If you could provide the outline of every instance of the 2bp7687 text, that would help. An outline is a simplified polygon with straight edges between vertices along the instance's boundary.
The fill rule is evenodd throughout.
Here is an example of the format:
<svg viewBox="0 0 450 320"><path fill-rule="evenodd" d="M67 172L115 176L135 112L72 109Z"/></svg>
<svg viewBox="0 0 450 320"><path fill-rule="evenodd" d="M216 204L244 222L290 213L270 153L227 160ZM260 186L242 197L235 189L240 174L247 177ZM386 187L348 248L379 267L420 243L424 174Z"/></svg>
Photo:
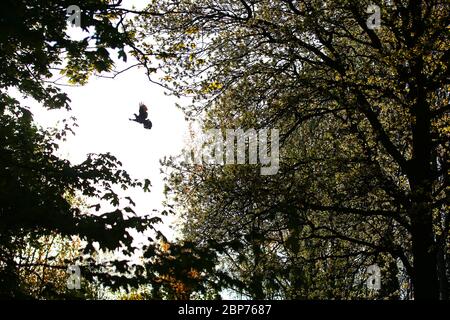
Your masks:
<svg viewBox="0 0 450 320"><path fill-rule="evenodd" d="M222 308L222 314L225 315L250 315L248 314L257 315L266 315L270 313L271 305L240 305L242 304L235 305L229 304L231 305L223 305Z"/></svg>

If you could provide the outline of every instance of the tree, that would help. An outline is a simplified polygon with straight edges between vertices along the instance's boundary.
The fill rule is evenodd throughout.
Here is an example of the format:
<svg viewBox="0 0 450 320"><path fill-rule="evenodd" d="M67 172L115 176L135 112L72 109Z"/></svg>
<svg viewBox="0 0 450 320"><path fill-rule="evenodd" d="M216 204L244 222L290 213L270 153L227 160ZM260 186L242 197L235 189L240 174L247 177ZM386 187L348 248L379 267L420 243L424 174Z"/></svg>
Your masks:
<svg viewBox="0 0 450 320"><path fill-rule="evenodd" d="M223 223L219 231L229 237L238 236L229 231L223 217L257 217L266 221L273 215L281 214L285 218L281 231L292 231L301 247L307 245L304 241L320 241L323 255L327 246L337 247L329 254L334 262L345 259L353 266L344 277L346 284L376 257L386 254L392 259L401 261L411 279L415 299L448 299L449 218L448 213L448 153L449 149L448 106L449 8L441 1L339 1L244 0L238 1L174 1L168 0L149 5L147 10L158 13L158 17L141 17L143 32L154 35L153 39L162 51L160 68L167 72L161 82L177 94L191 96L195 102L185 109L188 116L204 113L207 127L231 128L237 125L246 128L279 127L282 131L282 165L278 177L244 179L231 169L214 176L212 170L200 170L187 166L189 175L176 179L184 189L177 189L179 195L187 189L193 194L189 203L189 217L207 221L221 204L229 210L215 218L214 223ZM381 11L381 26L374 29L367 21L369 14L365 12L370 4L376 4ZM229 191L220 199L215 199L211 191L219 186ZM252 190L264 182L263 200ZM142 41L143 54L152 45ZM199 189L212 197L206 201ZM249 194L258 199L247 202Z"/></svg>
<svg viewBox="0 0 450 320"><path fill-rule="evenodd" d="M60 108L69 109L69 98L55 83L48 80L55 70L61 71L71 83L84 84L94 72L114 71L109 49L118 53L119 58L126 60L125 48L133 42L133 34L125 29L123 18L126 13L116 4L101 0L78 1L78 5L82 8L81 26L88 35L82 40L71 40L67 34L66 9L73 3L69 1L6 1L0 17L0 153L0 296L11 298L44 297L42 290L36 293L26 288L27 277L23 275L37 268L51 268L55 270L65 270L69 264L80 263L84 278L91 281L95 276L105 285L115 288L128 286L129 278L121 276L133 267L127 259L109 261L110 268L107 273L97 269L88 270L88 262L78 255L64 260L62 265L42 259L32 262L33 266L22 264L21 255L31 247L40 247L39 242L55 236L65 241L73 235L82 240L83 253L91 256L97 253L94 244L98 244L100 252L120 250L125 257L130 256L136 249L132 244L131 228L141 232L150 228L160 220L156 217L138 216L133 209L135 204L131 198L120 196L118 191L136 187L149 191L150 180L139 181L130 177L121 167L120 161L111 154L91 154L82 163L75 165L56 155L59 142L74 129L75 123L64 120L64 128L44 130L33 123L33 114L14 97L14 91L33 98L49 109ZM75 197L88 197L99 202L90 209L79 206L71 200ZM107 203L113 210L104 209Z"/></svg>
<svg viewBox="0 0 450 320"><path fill-rule="evenodd" d="M68 289L67 285L68 279L67 266L68 262L75 262L81 258L84 247L79 239L64 239L56 234L44 236L39 239L28 239L25 249L21 251L17 257L17 272L22 292L29 297L36 299L42 298L47 299L59 299L63 298L74 299L92 299L96 298L98 290L94 283L89 283L84 279L80 279L80 288L77 290Z"/></svg>
<svg viewBox="0 0 450 320"><path fill-rule="evenodd" d="M144 255L146 259L145 267L147 278L146 283L151 285L151 297L154 299L187 300L194 298L213 298L219 296L219 292L223 285L223 280L216 278L216 271L217 257L216 252L206 247L197 247L194 243L180 241L177 243L163 241L158 245L151 245L146 247Z"/></svg>

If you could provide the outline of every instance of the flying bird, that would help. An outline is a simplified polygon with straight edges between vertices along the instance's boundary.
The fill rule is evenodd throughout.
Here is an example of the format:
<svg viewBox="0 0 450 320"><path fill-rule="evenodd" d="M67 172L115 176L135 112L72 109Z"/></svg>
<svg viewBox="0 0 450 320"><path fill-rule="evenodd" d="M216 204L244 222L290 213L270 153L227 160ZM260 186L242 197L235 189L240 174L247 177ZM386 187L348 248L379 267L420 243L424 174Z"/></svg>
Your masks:
<svg viewBox="0 0 450 320"><path fill-rule="evenodd" d="M146 105L141 102L140 104L139 102L139 114L134 114L135 118L133 119L129 119L129 120L137 122L143 124L144 128L147 129L151 129L152 127L152 123L148 118L148 109Z"/></svg>

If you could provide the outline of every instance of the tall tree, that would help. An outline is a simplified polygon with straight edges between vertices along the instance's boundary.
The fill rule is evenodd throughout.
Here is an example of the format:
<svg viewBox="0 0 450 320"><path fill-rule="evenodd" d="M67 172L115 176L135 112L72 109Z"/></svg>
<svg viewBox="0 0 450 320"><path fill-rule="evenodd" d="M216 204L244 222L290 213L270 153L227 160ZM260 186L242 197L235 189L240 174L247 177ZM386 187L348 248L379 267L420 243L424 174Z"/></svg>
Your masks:
<svg viewBox="0 0 450 320"><path fill-rule="evenodd" d="M229 206L236 204L234 217L248 217L253 207L263 202L266 215L258 215L259 219L267 219L270 212L282 212L287 219L303 227L298 240L321 240L325 247L333 242L339 249L331 254L335 257L353 256L352 262L361 261L361 257L388 254L392 259L401 261L412 281L415 299L447 299L449 237L448 194L449 108L448 104L449 8L444 1L399 0L391 1L274 1L268 0L212 1L177 1L168 0L149 5L148 10L160 16L149 20L142 16L142 31L154 36L150 43L142 42L142 54L153 54L154 41L164 53L159 55L161 62L158 66L167 72L161 82L178 94L194 97L194 104L186 109L187 115L207 114L206 127L232 128L239 125L245 128L277 127L282 130L282 165L278 176L266 178L264 191L267 198L253 202L245 199L249 194L258 197L254 190L262 181L258 178L244 180L233 172L216 180L209 170L190 169L191 175L181 180L185 189L178 189L179 195L190 189L197 197L190 197L191 213L205 221L213 216L201 216L206 208L220 204L212 197L205 201L196 190L205 190L204 178L208 176L215 189L229 177L230 188L222 201ZM217 216L216 227L222 223L221 232L231 237L224 214ZM381 21L374 21L367 9L379 10ZM198 184L190 183L196 176ZM251 192L246 195L241 187Z"/></svg>
<svg viewBox="0 0 450 320"><path fill-rule="evenodd" d="M83 254L93 254L97 252L94 245L98 243L100 251L121 250L125 257L130 256L135 250L130 230L145 231L159 220L154 217L138 215L133 211L134 203L131 198L124 197L117 191L137 187L148 191L150 182L133 179L122 167L120 161L111 154L90 154L85 161L75 165L57 156L56 152L62 139L74 129L75 123L66 120L62 129L42 129L34 123L32 112L17 101L17 93L33 98L49 109L64 108L69 109L69 97L49 80L55 71L61 71L71 83L84 84L94 72L113 71L114 64L109 52L117 52L120 59L127 60L126 45L132 45L132 33L124 29L123 18L125 13L120 7L120 1L116 3L102 0L85 0L77 3L81 10L80 26L87 36L81 40L72 40L67 33L67 8L74 3L70 1L7 0L0 14L0 227L0 296L11 298L40 296L24 288L23 275L35 268L65 269L69 263L84 263ZM82 241L83 252L66 261L30 258L30 263L23 263L23 255L29 247L39 250L41 241L50 235L66 240L71 236L78 236ZM129 279L120 275L131 268L128 260L114 260L109 262L111 269L106 272L82 268L83 277L91 279L94 275L105 284L114 288L127 285ZM79 206L71 200L79 196L100 202L94 207L97 211ZM104 209L107 203L111 209Z"/></svg>

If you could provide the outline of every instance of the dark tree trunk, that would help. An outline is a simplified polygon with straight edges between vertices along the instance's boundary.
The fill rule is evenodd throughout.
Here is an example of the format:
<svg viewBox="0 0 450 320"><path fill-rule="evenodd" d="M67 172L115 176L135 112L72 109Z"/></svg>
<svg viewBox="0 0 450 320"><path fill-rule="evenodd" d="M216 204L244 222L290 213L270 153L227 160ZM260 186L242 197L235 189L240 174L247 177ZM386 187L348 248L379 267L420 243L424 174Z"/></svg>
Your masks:
<svg viewBox="0 0 450 320"><path fill-rule="evenodd" d="M412 103L411 114L413 119L412 126L412 158L409 162L408 175L411 193L411 206L409 212L412 228L412 235L413 273L412 278L413 282L414 298L418 300L430 299L439 300L439 289L437 265L436 245L433 228L432 203L433 203L432 192L433 181L432 158L433 149L431 135L431 114L423 84L426 80L422 73L423 67L422 56L411 61L412 80L409 84L411 91L409 96Z"/></svg>
<svg viewBox="0 0 450 320"><path fill-rule="evenodd" d="M429 210L426 210L419 205L419 208L414 208L411 216L415 216L415 222L413 223L412 242L413 264L414 273L412 276L413 283L414 297L417 300L424 300L426 299L439 300L439 289L437 271L437 261L432 228L432 218Z"/></svg>
<svg viewBox="0 0 450 320"><path fill-rule="evenodd" d="M445 248L445 243L443 246L441 245L438 250L437 255L437 263L439 278L439 283L440 299L443 300L447 300L449 299L448 290L448 281L446 265Z"/></svg>
<svg viewBox="0 0 450 320"><path fill-rule="evenodd" d="M406 78L408 92L406 96L410 104L410 108L412 136L412 158L408 161L407 174L410 186L410 195L411 203L408 211L411 222L411 232L413 264L413 272L412 277L414 298L418 300L430 299L439 300L439 290L436 243L433 227L433 198L432 194L433 186L433 143L431 135L431 113L426 86L427 80L424 70L423 55L415 55L407 64L410 69ZM426 28L422 17L423 1L411 1L409 5L411 21L411 36L407 41L407 46L414 49L418 40Z"/></svg>
<svg viewBox="0 0 450 320"><path fill-rule="evenodd" d="M253 237L251 247L253 252L254 258L254 271L253 273L250 287L253 299L258 300L262 300L266 299L264 291L263 284L264 278L261 272L261 258L262 254L261 245L259 241L259 237L260 237L258 228L253 227L252 234Z"/></svg>
<svg viewBox="0 0 450 320"><path fill-rule="evenodd" d="M439 300L439 288L437 268L437 259L436 244L433 229L433 221L431 205L432 203L432 172L430 162L429 151L431 143L427 146L424 143L429 135L429 127L419 125L427 121L416 120L416 127L413 131L414 139L414 152L410 174L411 199L410 218L411 218L412 230L411 234L412 238L413 270L414 269L412 277L414 292L414 298L419 300L428 299Z"/></svg>

